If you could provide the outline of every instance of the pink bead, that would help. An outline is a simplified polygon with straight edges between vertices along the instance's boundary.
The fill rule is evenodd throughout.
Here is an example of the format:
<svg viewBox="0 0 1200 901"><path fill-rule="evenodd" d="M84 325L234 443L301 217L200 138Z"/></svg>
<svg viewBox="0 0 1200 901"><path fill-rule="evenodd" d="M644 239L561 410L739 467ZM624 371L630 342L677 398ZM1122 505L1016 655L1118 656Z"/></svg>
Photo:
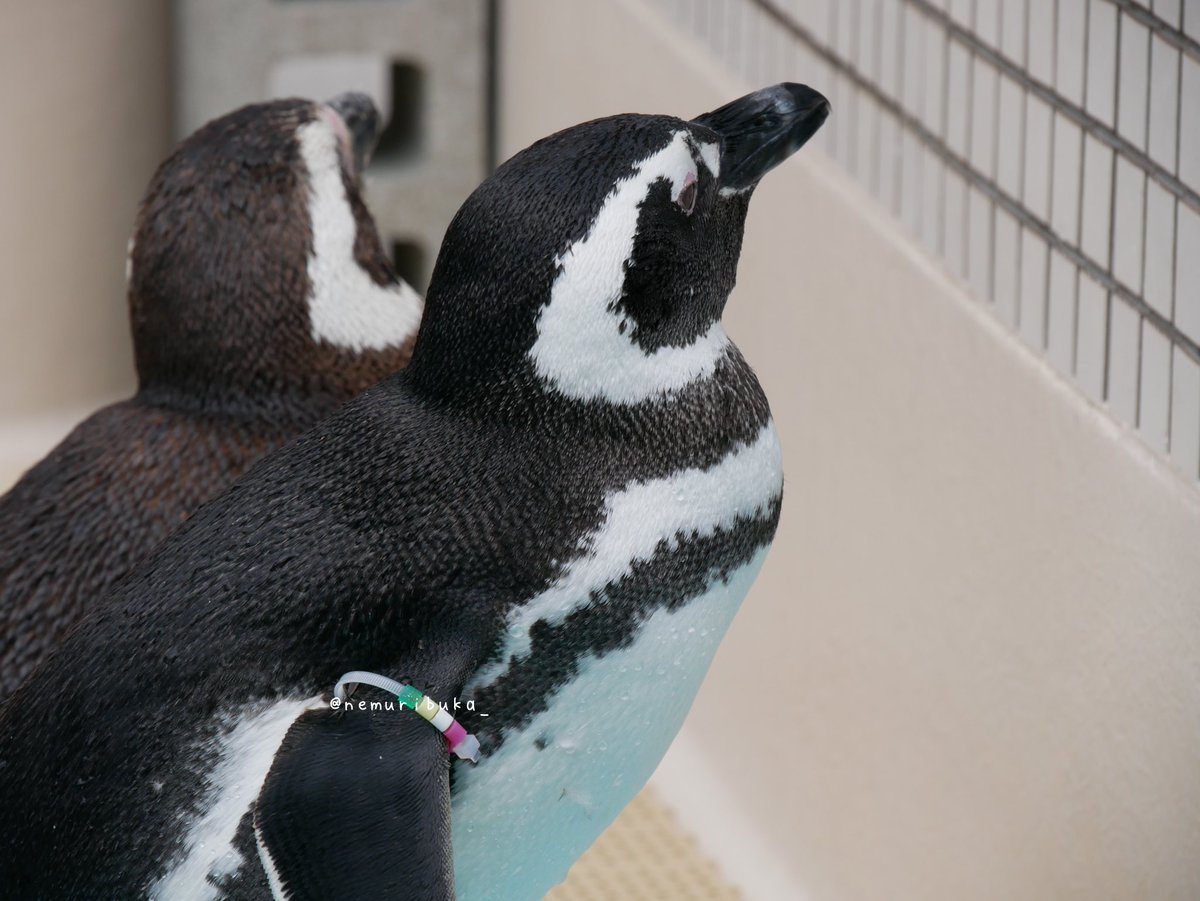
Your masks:
<svg viewBox="0 0 1200 901"><path fill-rule="evenodd" d="M463 726L455 720L446 730L443 734L447 740L449 749L452 751L467 737L467 733Z"/></svg>

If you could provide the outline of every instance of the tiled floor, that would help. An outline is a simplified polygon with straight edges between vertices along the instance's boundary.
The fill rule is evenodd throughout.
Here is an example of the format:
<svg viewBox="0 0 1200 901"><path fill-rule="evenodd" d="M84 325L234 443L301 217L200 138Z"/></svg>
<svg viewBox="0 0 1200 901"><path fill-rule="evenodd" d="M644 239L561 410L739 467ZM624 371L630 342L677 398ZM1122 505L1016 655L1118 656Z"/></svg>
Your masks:
<svg viewBox="0 0 1200 901"><path fill-rule="evenodd" d="M651 789L644 789L595 844L572 868L566 881L546 895L546 901L668 901L675 899L694 901L741 901L742 895L723 878L715 861L705 855L678 822L673 813L660 802Z"/></svg>

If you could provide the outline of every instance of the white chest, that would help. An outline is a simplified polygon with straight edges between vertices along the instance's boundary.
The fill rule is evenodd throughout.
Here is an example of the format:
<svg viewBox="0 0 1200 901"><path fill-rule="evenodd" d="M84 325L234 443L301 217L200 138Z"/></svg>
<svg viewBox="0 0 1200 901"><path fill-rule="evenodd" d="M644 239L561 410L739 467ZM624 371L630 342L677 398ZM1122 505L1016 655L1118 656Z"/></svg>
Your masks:
<svg viewBox="0 0 1200 901"><path fill-rule="evenodd" d="M564 877L568 868L645 784L683 723L719 643L764 560L767 548L762 546L747 562L723 578L715 573L700 592L675 608L659 608L641 622L629 644L601 655L589 654L579 661L575 677L554 692L547 707L517 732L506 732L502 746L475 766L458 768L452 804L456 883L459 901L522 901L539 898ZM773 426L767 425L757 438L709 469L683 471L658 482L633 484L609 499L606 522L583 545L586 549L557 582L510 617L508 643L500 662L480 672L465 692L489 683L530 651L528 629L539 619L561 624L571 612L590 602L591 594L682 535L702 536L733 525L739 517L763 516L782 490L779 450Z"/></svg>
<svg viewBox="0 0 1200 901"><path fill-rule="evenodd" d="M460 901L523 901L538 898L565 876L567 870L645 784L681 727L720 641L765 558L765 547L748 563L679 609L658 611L644 623L631 646L583 661L578 676L556 694L550 706L477 766L460 768L453 806L453 835L457 890ZM552 737L542 750L535 743L540 736Z"/></svg>

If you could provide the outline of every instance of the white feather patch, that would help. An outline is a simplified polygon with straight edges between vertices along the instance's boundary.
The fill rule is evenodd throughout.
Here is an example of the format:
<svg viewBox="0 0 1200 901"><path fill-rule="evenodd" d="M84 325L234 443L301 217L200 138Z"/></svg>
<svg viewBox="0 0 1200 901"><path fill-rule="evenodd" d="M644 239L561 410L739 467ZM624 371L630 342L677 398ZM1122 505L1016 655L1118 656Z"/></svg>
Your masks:
<svg viewBox="0 0 1200 901"><path fill-rule="evenodd" d="M647 353L631 339L629 324L615 307L621 296L627 263L632 254L637 230L639 207L653 183L664 178L672 182L672 196L677 196L689 175L696 177L696 165L687 131L680 130L666 146L638 164L632 175L616 183L586 235L555 260L560 269L551 290L550 300L538 317L536 341L529 354L538 376L567 396L585 400L600 399L619 404L633 404L679 389L696 380L711 375L730 342L718 322L689 346L664 346Z"/></svg>
<svg viewBox="0 0 1200 901"><path fill-rule="evenodd" d="M635 562L650 559L665 541L669 548L675 546L679 534L702 537L732 526L737 518L763 516L782 490L781 452L775 425L770 421L752 442L739 446L718 463L708 469L690 468L661 479L632 483L607 498L604 520L598 530L580 540L582 552L549 588L509 613L506 642L500 659L480 670L471 680L469 692L490 684L508 668L510 657L524 658L530 651L529 629L540 620L559 625L573 612L590 603L590 594L630 572Z"/></svg>
<svg viewBox="0 0 1200 901"><path fill-rule="evenodd" d="M720 146L718 143L700 142L696 142L695 146L702 160L714 178L718 177L720 172Z"/></svg>
<svg viewBox="0 0 1200 901"><path fill-rule="evenodd" d="M650 777L683 723L720 641L765 558L765 548L725 580L715 580L706 591L675 610L659 609L642 624L631 645L581 660L575 677L555 693L548 707L518 733L507 735L503 746L473 767L457 768L451 819L457 901L522 901L543 896L611 822ZM535 742L543 737L549 741L542 749Z"/></svg>
<svg viewBox="0 0 1200 901"><path fill-rule="evenodd" d="M309 305L313 341L328 343L357 352L401 346L416 333L424 304L420 296L405 282L393 287L379 286L355 260L352 252L358 228L343 185L337 134L328 122L320 117L299 129L301 153L309 174L311 194L309 208L313 245L307 268L312 287Z"/></svg>
<svg viewBox="0 0 1200 901"><path fill-rule="evenodd" d="M255 839L259 857L266 874L268 882L274 901L286 901L287 895L280 876L268 849L263 841L260 829L256 821L255 826Z"/></svg>
<svg viewBox="0 0 1200 901"><path fill-rule="evenodd" d="M284 700L243 710L235 717L224 717L233 727L214 740L212 749L218 762L206 778L207 788L200 804L200 813L188 824L183 841L183 857L151 887L150 897L167 901L214 901L221 893L207 878L233 874L245 861L233 846L236 830L242 818L258 796L274 758L290 726L305 710L322 704L321 697L301 700Z"/></svg>

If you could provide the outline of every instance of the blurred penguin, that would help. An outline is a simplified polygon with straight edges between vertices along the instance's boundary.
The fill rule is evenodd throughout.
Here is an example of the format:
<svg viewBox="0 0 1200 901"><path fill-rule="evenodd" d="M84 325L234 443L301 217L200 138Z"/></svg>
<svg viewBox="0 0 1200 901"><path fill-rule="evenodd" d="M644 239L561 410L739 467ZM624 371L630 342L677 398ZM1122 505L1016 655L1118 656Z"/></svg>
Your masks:
<svg viewBox="0 0 1200 901"><path fill-rule="evenodd" d="M139 387L136 395L90 416L0 499L0 700L7 697L86 609L202 504L221 492L260 458L408 361L421 315L422 298L394 274L360 192L360 175L378 138L379 114L365 94L342 94L325 105L295 98L247 106L207 124L183 142L154 175L140 208L127 262L128 294Z"/></svg>

